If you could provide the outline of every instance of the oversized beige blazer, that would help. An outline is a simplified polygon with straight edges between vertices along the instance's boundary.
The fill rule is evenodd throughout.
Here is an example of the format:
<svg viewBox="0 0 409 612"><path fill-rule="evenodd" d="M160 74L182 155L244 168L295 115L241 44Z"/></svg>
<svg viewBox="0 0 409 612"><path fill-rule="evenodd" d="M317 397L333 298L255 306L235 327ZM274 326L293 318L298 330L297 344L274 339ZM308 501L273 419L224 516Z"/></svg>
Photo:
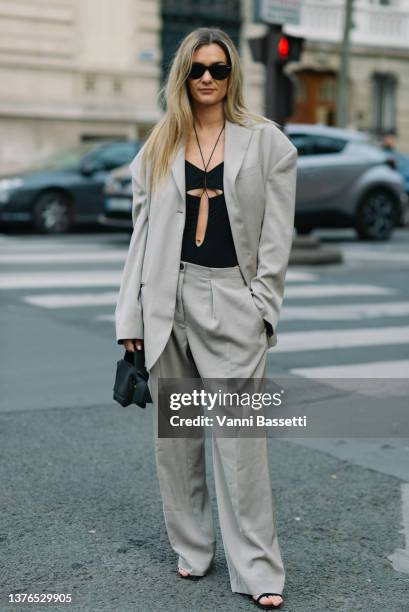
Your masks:
<svg viewBox="0 0 409 612"><path fill-rule="evenodd" d="M276 329L284 292L284 284L293 236L296 184L297 150L285 134L275 125L270 123L242 126L226 120L224 150L224 193L239 267L260 314L269 324L270 336L266 329L268 348L277 344ZM169 338L173 324L182 242L185 220L185 146L181 144L171 166L171 170L159 189L150 194L148 187L149 166L144 174L141 163L142 148L130 164L133 192L132 218L134 227L122 275L115 315L116 340L119 344L125 339L144 339L146 367L150 369L159 357Z"/></svg>

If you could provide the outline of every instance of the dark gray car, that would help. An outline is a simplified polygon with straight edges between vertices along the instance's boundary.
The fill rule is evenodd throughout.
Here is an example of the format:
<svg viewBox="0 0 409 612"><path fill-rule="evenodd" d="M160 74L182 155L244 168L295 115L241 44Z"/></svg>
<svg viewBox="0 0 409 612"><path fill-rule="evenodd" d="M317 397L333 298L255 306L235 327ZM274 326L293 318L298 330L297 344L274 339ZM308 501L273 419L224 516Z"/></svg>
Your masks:
<svg viewBox="0 0 409 612"><path fill-rule="evenodd" d="M407 213L407 196L405 192L403 179L397 169L395 160L392 155L384 151L372 141L370 136L365 133L319 125L301 124L287 124L285 132L297 148L299 154L298 163L296 209L296 227L299 233L306 233L315 228L333 228L354 227L361 239L383 240L388 239L396 226L403 224Z"/></svg>
<svg viewBox="0 0 409 612"><path fill-rule="evenodd" d="M109 140L82 144L70 149L64 149L20 172L0 176L0 222L31 223L37 231L45 233L66 233L72 226L86 222L96 222L104 204L103 188L107 173L118 167L131 162L141 146L141 141Z"/></svg>

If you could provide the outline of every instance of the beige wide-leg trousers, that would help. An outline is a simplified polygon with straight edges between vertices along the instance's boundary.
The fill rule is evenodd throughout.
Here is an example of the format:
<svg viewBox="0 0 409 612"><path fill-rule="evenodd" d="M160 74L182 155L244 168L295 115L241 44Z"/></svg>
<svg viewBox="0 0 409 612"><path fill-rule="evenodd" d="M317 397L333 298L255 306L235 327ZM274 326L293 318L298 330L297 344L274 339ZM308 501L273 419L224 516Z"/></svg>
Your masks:
<svg viewBox="0 0 409 612"><path fill-rule="evenodd" d="M205 435L188 438L158 438L158 378L263 378L265 374L267 342L263 320L255 304L238 266L227 268L212 268L181 261L178 283L176 306L173 329L164 350L150 371L149 383L153 404L155 454L166 527L171 546L178 555L178 565L194 575L205 575L215 556L215 533L205 473ZM225 438L212 436L213 465L219 518L232 591L256 596L264 592L282 593L285 575L278 542L273 510L272 486L269 468L266 437L247 437Z"/></svg>

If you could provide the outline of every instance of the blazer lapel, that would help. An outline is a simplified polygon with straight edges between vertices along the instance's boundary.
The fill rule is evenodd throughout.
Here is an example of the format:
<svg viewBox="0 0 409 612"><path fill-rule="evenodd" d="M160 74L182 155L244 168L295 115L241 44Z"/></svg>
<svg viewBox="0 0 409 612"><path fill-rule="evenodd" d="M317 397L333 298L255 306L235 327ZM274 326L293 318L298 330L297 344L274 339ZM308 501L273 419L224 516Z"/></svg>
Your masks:
<svg viewBox="0 0 409 612"><path fill-rule="evenodd" d="M244 159L245 154L249 144L252 132L249 128L226 120L225 134L224 165L224 191L226 204L231 222L234 218L235 211L234 208L237 202L235 184L236 178Z"/></svg>
<svg viewBox="0 0 409 612"><path fill-rule="evenodd" d="M236 201L235 180L243 161L251 136L251 130L248 128L235 123L231 122L226 119L224 147L224 191L227 208L233 213L233 207ZM185 185L185 145L181 144L178 150L171 166L171 171L180 195L177 205L177 212L184 212L186 204Z"/></svg>

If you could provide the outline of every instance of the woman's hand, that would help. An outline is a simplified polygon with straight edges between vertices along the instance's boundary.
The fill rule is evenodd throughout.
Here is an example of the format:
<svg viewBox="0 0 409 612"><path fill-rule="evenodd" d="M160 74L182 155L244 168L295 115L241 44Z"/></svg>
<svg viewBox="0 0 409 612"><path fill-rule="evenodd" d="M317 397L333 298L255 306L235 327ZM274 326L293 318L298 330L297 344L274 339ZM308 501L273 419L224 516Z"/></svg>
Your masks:
<svg viewBox="0 0 409 612"><path fill-rule="evenodd" d="M125 348L128 352L133 352L136 350L142 350L143 346L143 340L141 339L128 339L123 341L123 344Z"/></svg>

